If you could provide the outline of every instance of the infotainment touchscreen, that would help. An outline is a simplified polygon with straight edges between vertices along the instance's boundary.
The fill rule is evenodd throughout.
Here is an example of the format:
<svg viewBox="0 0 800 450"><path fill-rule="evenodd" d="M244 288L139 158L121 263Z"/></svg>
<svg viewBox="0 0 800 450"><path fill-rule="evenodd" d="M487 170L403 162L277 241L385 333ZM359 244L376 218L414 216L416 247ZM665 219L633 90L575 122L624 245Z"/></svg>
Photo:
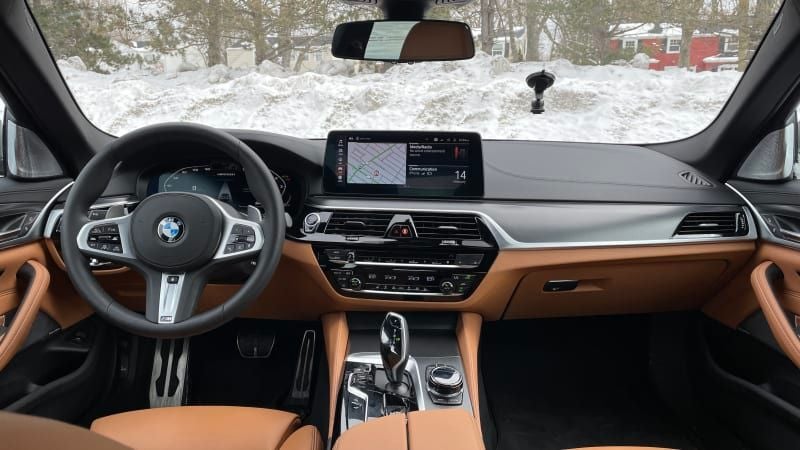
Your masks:
<svg viewBox="0 0 800 450"><path fill-rule="evenodd" d="M481 139L477 133L441 132L393 132L357 131L331 131L328 136L325 158L324 188L327 193L352 194L444 197L450 196L469 197L480 197L483 193L483 173Z"/></svg>

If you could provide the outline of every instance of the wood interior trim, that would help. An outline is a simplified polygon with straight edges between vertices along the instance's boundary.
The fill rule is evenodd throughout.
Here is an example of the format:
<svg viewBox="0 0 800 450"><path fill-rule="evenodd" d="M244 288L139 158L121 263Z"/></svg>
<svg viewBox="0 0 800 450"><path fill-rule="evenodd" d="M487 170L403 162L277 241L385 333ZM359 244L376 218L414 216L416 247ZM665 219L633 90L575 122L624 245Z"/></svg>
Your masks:
<svg viewBox="0 0 800 450"><path fill-rule="evenodd" d="M337 407L339 390L341 385L345 367L345 360L348 354L349 342L349 330L345 313L341 312L322 315L321 319L325 343L326 355L328 361L329 379L329 424L327 436L329 442L332 437L337 417Z"/></svg>
<svg viewBox="0 0 800 450"><path fill-rule="evenodd" d="M480 337L483 318L479 315L474 313L460 313L456 330L456 335L463 367L464 371L465 383L470 397L473 415L478 426L479 433L481 432L479 384L479 365L478 356Z"/></svg>

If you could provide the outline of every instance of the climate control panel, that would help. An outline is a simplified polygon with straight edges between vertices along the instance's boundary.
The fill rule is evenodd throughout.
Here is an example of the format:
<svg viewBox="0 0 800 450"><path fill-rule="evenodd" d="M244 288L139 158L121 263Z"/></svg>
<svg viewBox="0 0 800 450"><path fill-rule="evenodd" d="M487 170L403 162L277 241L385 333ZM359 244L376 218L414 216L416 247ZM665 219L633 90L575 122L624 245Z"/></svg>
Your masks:
<svg viewBox="0 0 800 450"><path fill-rule="evenodd" d="M358 248L336 247L315 247L315 252L321 267L335 289L343 295L352 297L436 301L459 301L466 298L474 291L485 275L494 259L494 252L460 249L454 251L427 249L382 249L378 250Z"/></svg>

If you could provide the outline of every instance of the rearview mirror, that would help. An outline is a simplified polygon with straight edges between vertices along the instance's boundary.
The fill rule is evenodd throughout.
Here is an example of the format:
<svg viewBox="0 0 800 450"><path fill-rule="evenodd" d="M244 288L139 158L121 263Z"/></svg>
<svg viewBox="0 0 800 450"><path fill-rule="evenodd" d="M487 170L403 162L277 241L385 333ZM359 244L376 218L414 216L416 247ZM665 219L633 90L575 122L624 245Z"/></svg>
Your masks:
<svg viewBox="0 0 800 450"><path fill-rule="evenodd" d="M381 21L369 21L349 22L338 25L334 33L332 43L332 53L334 57L345 59L398 62L443 61L468 59L474 57L475 49L470 27L466 23L432 20L402 21L379 20Z"/></svg>

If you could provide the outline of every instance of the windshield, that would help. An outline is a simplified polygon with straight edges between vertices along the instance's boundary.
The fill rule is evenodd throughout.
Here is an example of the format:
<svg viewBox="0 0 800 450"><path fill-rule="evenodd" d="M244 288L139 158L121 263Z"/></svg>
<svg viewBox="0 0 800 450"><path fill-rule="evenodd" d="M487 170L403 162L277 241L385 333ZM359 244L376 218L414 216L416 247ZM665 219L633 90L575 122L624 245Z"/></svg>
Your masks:
<svg viewBox="0 0 800 450"><path fill-rule="evenodd" d="M116 136L148 124L170 121L188 121L228 128L256 129L307 138L322 138L333 129L476 131L485 138L622 143L649 143L682 139L703 130L716 118L741 76L781 3L777 0L477 0L462 6L436 6L427 13L430 18L464 21L471 26L477 55L466 61L399 64L333 59L330 44L335 25L346 21L382 18L378 8L325 0L30 0L30 5L61 72L83 113L98 127ZM545 113L531 114L533 90L524 82L528 74L544 70L553 73L557 80L544 94Z"/></svg>

